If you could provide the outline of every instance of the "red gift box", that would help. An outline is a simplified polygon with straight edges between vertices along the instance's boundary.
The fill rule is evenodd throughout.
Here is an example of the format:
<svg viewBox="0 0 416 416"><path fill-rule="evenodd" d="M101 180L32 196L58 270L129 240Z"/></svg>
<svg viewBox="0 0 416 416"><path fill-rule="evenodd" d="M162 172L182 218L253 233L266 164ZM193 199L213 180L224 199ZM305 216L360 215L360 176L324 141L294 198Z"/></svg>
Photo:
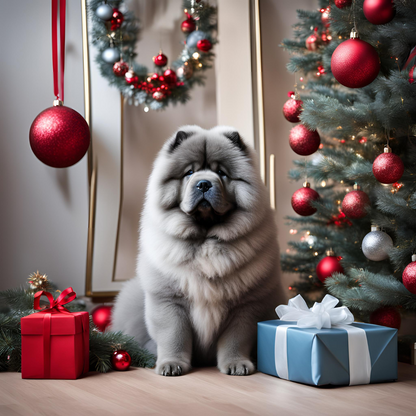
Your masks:
<svg viewBox="0 0 416 416"><path fill-rule="evenodd" d="M66 288L55 301L50 293L42 291L36 293L34 299L34 309L41 309L39 302L42 295L47 296L51 307L21 318L21 356L22 378L55 379L75 379L89 370L89 312L82 312L70 313L63 305L75 299L76 295L72 288Z"/></svg>

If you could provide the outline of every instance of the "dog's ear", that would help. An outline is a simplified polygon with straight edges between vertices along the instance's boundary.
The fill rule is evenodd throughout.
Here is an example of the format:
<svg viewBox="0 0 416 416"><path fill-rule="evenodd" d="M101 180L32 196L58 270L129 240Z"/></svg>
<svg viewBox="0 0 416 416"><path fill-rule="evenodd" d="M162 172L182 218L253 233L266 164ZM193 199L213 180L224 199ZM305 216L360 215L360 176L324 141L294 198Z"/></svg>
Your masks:
<svg viewBox="0 0 416 416"><path fill-rule="evenodd" d="M172 143L170 147L170 153L171 153L185 140L193 134L191 133L182 131L178 131L176 135L175 139Z"/></svg>
<svg viewBox="0 0 416 416"><path fill-rule="evenodd" d="M234 131L236 132L226 133L225 135L230 141L242 151L245 152L246 149L246 145L245 144L241 138L238 132Z"/></svg>

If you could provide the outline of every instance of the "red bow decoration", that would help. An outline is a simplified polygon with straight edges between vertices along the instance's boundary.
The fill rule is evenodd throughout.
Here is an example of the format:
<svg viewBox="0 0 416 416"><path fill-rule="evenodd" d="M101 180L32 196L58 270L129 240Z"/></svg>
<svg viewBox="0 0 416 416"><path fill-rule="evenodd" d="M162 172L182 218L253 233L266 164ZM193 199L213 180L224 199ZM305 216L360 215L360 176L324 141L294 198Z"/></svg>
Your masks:
<svg viewBox="0 0 416 416"><path fill-rule="evenodd" d="M59 297L55 300L50 292L43 291L39 291L35 293L34 298L34 310L42 310L42 312L69 312L63 305L70 302L76 298L76 294L71 286L60 293ZM49 299L49 308L43 310L40 305L40 298L44 295Z"/></svg>
<svg viewBox="0 0 416 416"><path fill-rule="evenodd" d="M347 218L346 217L345 212L344 214L341 210L340 213L338 216L334 215L332 217L327 223L327 225L334 224L338 227L342 227L344 225L342 224L347 224L348 226L352 226L352 222Z"/></svg>

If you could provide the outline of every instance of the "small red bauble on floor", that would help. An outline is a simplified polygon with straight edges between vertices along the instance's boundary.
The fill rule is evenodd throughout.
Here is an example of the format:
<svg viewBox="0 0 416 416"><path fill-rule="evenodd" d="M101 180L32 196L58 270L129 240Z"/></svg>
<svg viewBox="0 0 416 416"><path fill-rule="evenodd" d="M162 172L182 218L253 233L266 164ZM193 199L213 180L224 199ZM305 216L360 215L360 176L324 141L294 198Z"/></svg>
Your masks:
<svg viewBox="0 0 416 416"><path fill-rule="evenodd" d="M317 276L321 282L323 282L334 273L336 272L340 273L344 273L344 269L340 263L340 258L335 256L335 254L332 250L328 250L326 253L327 256L320 260L316 268L316 272Z"/></svg>
<svg viewBox="0 0 416 416"><path fill-rule="evenodd" d="M183 33L190 33L196 30L196 25L194 20L192 17L188 17L186 20L181 23L181 29Z"/></svg>
<svg viewBox="0 0 416 416"><path fill-rule="evenodd" d="M363 6L363 10L364 14L368 21L375 25L379 25L388 23L394 18L395 14L395 10L393 0L364 0Z"/></svg>
<svg viewBox="0 0 416 416"><path fill-rule="evenodd" d="M320 143L320 137L317 131L314 130L312 131L302 124L299 124L291 129L289 137L289 142L290 146L294 152L300 155L305 156L310 155L317 151L319 147Z"/></svg>
<svg viewBox="0 0 416 416"><path fill-rule="evenodd" d="M112 363L113 369L120 371L124 371L128 370L131 364L131 358L128 352L124 350L118 350L113 353L112 358Z"/></svg>
<svg viewBox="0 0 416 416"><path fill-rule="evenodd" d="M202 39L197 42L197 47L200 51L204 52L208 52L212 47L212 43L207 39Z"/></svg>
<svg viewBox="0 0 416 416"><path fill-rule="evenodd" d="M404 285L408 291L416 295L416 254L412 254L412 262L406 266L406 267L403 272L402 279Z"/></svg>
<svg viewBox="0 0 416 416"><path fill-rule="evenodd" d="M113 305L102 305L101 306L97 306L91 313L92 318L93 322L101 332L105 331L105 329L109 326L111 322L111 317Z"/></svg>
<svg viewBox="0 0 416 416"><path fill-rule="evenodd" d="M342 210L348 218L353 219L359 219L365 217L367 214L367 208L370 204L370 200L368 196L365 192L361 191L358 185L354 185L354 190L346 194L342 202Z"/></svg>
<svg viewBox="0 0 416 416"><path fill-rule="evenodd" d="M334 2L336 7L340 9L351 6L352 2L352 0L335 0Z"/></svg>
<svg viewBox="0 0 416 416"><path fill-rule="evenodd" d="M302 216L309 216L315 213L317 209L311 205L311 202L319 200L319 194L314 190L310 188L310 184L307 182L305 182L302 188L299 189L292 195L291 202L292 207L296 213Z"/></svg>
<svg viewBox="0 0 416 416"><path fill-rule="evenodd" d="M290 122L295 123L300 121L299 116L302 110L303 101L299 99L291 98L290 99L286 101L283 107L283 114L286 119Z"/></svg>
<svg viewBox="0 0 416 416"><path fill-rule="evenodd" d="M370 323L383 326L399 329L401 324L401 316L399 312L393 307L383 307L374 311L370 316Z"/></svg>
<svg viewBox="0 0 416 416"><path fill-rule="evenodd" d="M153 61L155 65L161 67L166 66L168 59L161 51L159 54L153 57Z"/></svg>
<svg viewBox="0 0 416 416"><path fill-rule="evenodd" d="M373 162L373 173L376 179L381 183L386 184L390 184L398 181L402 176L404 172L404 165L400 157L392 153L391 152L391 148L387 146L384 150L384 153L380 154Z"/></svg>
<svg viewBox="0 0 416 416"><path fill-rule="evenodd" d="M378 75L380 67L380 62L378 54L376 50L373 46L359 38L355 30L352 30L350 39L343 42L336 48L332 55L331 62L331 69L334 76L339 83L350 88L361 88L370 84Z"/></svg>
<svg viewBox="0 0 416 416"><path fill-rule="evenodd" d="M128 72L129 68L128 64L122 60L119 60L121 61L115 63L113 66L113 71L116 76L123 76Z"/></svg>
<svg viewBox="0 0 416 416"><path fill-rule="evenodd" d="M90 132L88 124L80 114L71 108L62 105L61 101L54 101L54 106L43 111L36 117L31 126L29 135L30 139L30 145L33 152L39 160L49 166L57 168L65 168L73 165L80 161L87 151L90 144Z"/></svg>

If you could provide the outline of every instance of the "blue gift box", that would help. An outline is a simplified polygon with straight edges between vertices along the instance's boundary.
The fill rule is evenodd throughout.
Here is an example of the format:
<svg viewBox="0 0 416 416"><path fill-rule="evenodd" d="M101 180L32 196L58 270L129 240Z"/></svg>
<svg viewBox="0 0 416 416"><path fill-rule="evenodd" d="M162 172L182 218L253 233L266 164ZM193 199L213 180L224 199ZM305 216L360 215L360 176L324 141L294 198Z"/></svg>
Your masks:
<svg viewBox="0 0 416 416"><path fill-rule="evenodd" d="M359 343L359 348L351 344L348 331L343 328L333 327L329 329L303 328L296 327L293 322L277 320L258 322L258 341L257 362L258 370L264 373L293 381L316 386L331 385L347 385L393 381L397 379L397 330L376 325L355 322L349 325L353 331L362 332L354 329L354 327L365 331L365 336L368 348ZM369 353L368 366L371 361L371 372L368 376L368 381L352 382L350 363L351 354L365 354ZM286 326L283 348L276 348L277 336L277 330L279 326ZM283 353L287 374L278 374L277 368L281 371L277 361L282 362ZM356 368L362 357L358 357L358 361L354 359Z"/></svg>

